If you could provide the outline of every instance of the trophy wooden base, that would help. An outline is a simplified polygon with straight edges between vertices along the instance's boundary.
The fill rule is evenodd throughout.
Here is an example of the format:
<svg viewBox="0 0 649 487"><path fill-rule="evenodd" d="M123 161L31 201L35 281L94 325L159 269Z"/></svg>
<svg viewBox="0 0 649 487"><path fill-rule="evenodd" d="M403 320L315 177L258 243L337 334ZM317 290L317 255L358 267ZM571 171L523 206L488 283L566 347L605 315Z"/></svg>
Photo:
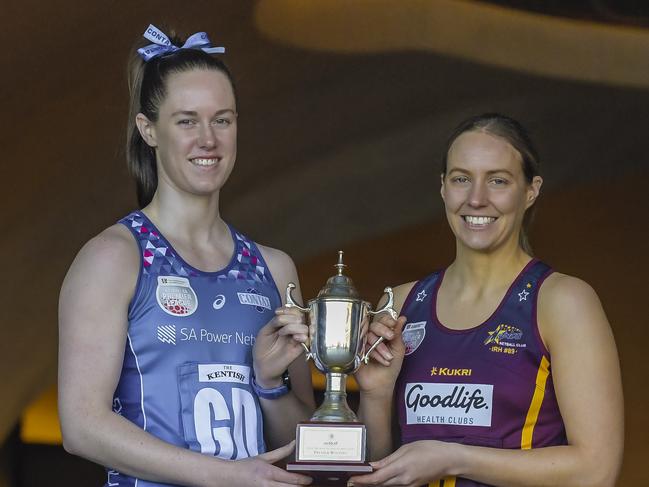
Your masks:
<svg viewBox="0 0 649 487"><path fill-rule="evenodd" d="M360 462L356 463L311 462L296 462L289 462L286 467L287 471L304 474L313 478L313 486L331 486L346 485L349 478L355 475L359 475L372 472L373 468L367 463Z"/></svg>
<svg viewBox="0 0 649 487"><path fill-rule="evenodd" d="M357 422L330 422L310 421L296 425L296 461L287 464L286 470L307 475L314 479L314 485L346 485L349 477L360 474L373 472L373 468L366 461L366 430L364 424Z"/></svg>

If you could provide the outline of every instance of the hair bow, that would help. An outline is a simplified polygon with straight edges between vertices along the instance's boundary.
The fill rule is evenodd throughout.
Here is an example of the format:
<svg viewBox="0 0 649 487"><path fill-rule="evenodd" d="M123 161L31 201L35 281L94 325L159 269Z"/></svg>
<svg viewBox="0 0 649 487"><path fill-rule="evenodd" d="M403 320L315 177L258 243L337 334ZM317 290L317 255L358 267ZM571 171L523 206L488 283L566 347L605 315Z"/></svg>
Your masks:
<svg viewBox="0 0 649 487"><path fill-rule="evenodd" d="M196 49L201 50L209 54L224 53L225 47L212 47L209 38L205 32L198 32L190 36L183 45L179 47L171 43L170 39L158 28L150 24L142 36L154 43L138 49L139 55L147 62L156 57L183 49Z"/></svg>

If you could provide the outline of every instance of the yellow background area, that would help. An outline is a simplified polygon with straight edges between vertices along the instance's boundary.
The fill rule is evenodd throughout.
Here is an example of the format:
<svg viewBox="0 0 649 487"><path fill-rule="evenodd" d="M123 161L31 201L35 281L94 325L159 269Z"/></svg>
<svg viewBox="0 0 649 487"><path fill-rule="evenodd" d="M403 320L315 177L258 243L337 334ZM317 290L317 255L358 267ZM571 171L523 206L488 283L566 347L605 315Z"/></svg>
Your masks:
<svg viewBox="0 0 649 487"><path fill-rule="evenodd" d="M52 386L36 400L28 406L22 415L20 437L24 443L32 443L58 445L62 443L62 439L57 410L57 391L56 386Z"/></svg>
<svg viewBox="0 0 649 487"><path fill-rule="evenodd" d="M325 375L317 370L312 362L310 362L311 366L312 380L314 389L317 391L324 391L326 383ZM347 392L358 392L358 386L353 376L348 376L347 380L347 384L346 388Z"/></svg>

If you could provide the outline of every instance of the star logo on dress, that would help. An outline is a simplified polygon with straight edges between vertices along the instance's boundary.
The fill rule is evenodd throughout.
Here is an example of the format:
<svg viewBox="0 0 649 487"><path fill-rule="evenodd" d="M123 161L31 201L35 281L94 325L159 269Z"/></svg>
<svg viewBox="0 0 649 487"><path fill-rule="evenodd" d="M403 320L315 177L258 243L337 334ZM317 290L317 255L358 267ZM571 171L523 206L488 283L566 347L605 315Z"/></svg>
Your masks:
<svg viewBox="0 0 649 487"><path fill-rule="evenodd" d="M530 293L524 289L519 293L518 294L519 298L519 302L528 300L527 299L527 297Z"/></svg>
<svg viewBox="0 0 649 487"><path fill-rule="evenodd" d="M417 293L416 301L419 302L423 302L427 295L424 289L421 292Z"/></svg>

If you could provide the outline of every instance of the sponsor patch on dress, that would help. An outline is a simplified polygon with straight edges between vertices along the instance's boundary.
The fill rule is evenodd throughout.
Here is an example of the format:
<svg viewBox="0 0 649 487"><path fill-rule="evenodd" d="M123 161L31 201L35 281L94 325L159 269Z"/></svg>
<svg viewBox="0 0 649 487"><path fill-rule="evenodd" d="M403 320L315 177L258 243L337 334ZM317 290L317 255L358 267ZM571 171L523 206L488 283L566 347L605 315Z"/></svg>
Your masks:
<svg viewBox="0 0 649 487"><path fill-rule="evenodd" d="M223 364L198 364L198 372L199 382L223 382L243 384L250 384L250 367L245 365Z"/></svg>
<svg viewBox="0 0 649 487"><path fill-rule="evenodd" d="M166 313L175 316L188 316L194 313L198 306L198 299L187 278L175 276L157 276L158 284L156 290L156 298L159 305Z"/></svg>
<svg viewBox="0 0 649 487"><path fill-rule="evenodd" d="M405 391L406 424L432 424L470 426L491 426L493 389L493 384L482 384L424 383L407 383Z"/></svg>
<svg viewBox="0 0 649 487"><path fill-rule="evenodd" d="M246 293L238 292L237 294L240 304L250 306L254 306L256 310L260 312L264 312L264 309L271 310L271 303L268 297L264 296L256 289L252 288L248 288Z"/></svg>
<svg viewBox="0 0 649 487"><path fill-rule="evenodd" d="M406 324L403 330L402 337L406 348L405 355L409 355L416 351L423 341L425 337L426 331L425 324L426 326L426 320L421 322L411 323Z"/></svg>

